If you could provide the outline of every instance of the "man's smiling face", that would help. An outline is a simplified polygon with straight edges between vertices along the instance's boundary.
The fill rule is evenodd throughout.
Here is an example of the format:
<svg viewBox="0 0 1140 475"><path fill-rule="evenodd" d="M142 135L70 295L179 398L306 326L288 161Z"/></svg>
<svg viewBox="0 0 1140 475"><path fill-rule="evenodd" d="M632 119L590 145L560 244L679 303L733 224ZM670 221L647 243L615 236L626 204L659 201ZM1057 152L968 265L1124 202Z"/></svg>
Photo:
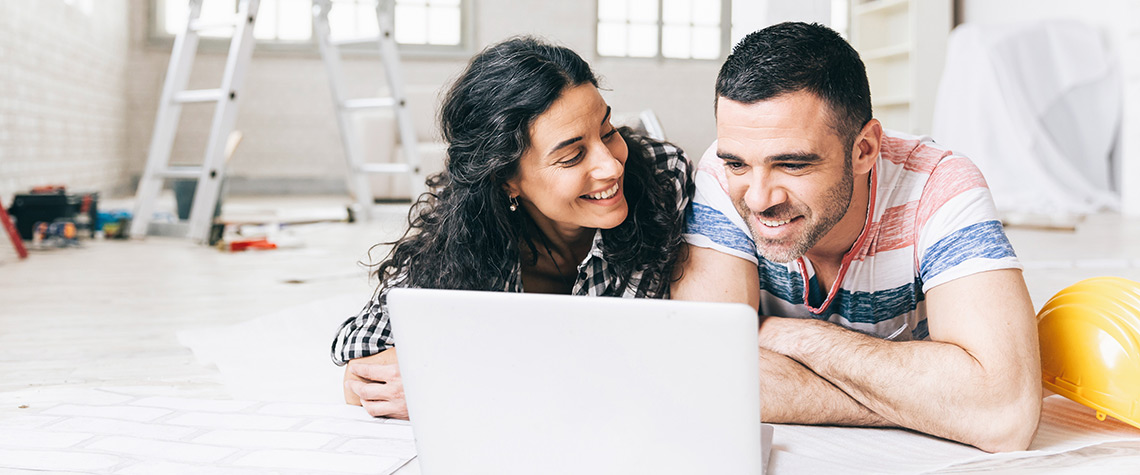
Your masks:
<svg viewBox="0 0 1140 475"><path fill-rule="evenodd" d="M851 202L854 178L849 147L845 147L835 129L830 107L815 94L799 91L746 105L720 96L717 109L717 155L724 161L730 197L755 239L758 252L772 262L789 262L802 256L822 239L846 214Z"/></svg>

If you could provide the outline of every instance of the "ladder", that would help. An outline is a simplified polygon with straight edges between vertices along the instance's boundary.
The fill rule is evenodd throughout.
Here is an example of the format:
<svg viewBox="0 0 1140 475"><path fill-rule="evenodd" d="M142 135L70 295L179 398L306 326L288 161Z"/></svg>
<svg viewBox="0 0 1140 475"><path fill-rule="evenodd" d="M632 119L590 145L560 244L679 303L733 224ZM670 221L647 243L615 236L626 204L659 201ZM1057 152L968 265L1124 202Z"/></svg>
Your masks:
<svg viewBox="0 0 1140 475"><path fill-rule="evenodd" d="M200 242L207 242L213 223L213 215L218 199L224 168L226 143L234 127L242 88L254 45L253 32L260 0L239 0L236 16L222 22L204 22L199 19L203 0L189 0L188 20L185 29L175 37L171 60L166 74L145 170L140 180L130 231L131 237L140 238L147 234L156 201L166 179L198 179L185 236ZM202 166L171 166L169 162L183 103L216 102ZM221 85L218 89L186 90L200 37L201 31L231 28L233 32Z"/></svg>
<svg viewBox="0 0 1140 475"><path fill-rule="evenodd" d="M313 31L316 36L321 55L325 63L348 168L348 187L355 198L361 215L365 218L369 218L375 209L369 174L404 174L408 175L413 200L425 187L425 179L419 158L417 138L404 92L403 77L400 71L399 55L393 31L393 11L394 5L392 0L378 0L375 5L379 32L378 37L357 38L340 40L332 40L328 16L333 2L329 0L313 0ZM386 97L358 98L346 98L340 50L341 45L378 44L390 96ZM352 117L356 111L378 109L394 109L404 162L366 163L363 158Z"/></svg>

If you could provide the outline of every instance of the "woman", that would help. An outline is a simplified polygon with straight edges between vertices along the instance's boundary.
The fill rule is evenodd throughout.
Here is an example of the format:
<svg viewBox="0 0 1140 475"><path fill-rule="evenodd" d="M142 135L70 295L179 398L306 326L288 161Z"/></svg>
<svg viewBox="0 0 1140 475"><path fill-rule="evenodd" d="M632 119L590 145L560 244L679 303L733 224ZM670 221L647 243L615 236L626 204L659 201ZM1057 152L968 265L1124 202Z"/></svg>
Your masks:
<svg viewBox="0 0 1140 475"><path fill-rule="evenodd" d="M375 270L381 282L375 297L359 314L343 323L333 344L333 361L345 365L345 401L364 406L372 416L407 417L386 305L387 289L400 286L428 288L659 298L667 298L674 263L678 260L685 210L692 195L691 164L679 148L632 135L628 129L617 129L610 123L610 110L598 92L597 80L586 62L571 50L524 36L493 45L475 57L447 94L441 112L442 133L448 144L446 171L427 180L432 191L423 195L411 209L409 229Z"/></svg>

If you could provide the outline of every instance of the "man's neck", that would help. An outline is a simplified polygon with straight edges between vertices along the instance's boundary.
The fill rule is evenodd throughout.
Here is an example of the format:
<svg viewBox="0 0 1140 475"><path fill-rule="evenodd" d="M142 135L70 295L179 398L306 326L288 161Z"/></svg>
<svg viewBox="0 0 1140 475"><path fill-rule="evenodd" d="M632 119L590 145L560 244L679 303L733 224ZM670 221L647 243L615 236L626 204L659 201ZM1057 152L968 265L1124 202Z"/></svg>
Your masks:
<svg viewBox="0 0 1140 475"><path fill-rule="evenodd" d="M841 266L843 258L852 248L865 228L868 214L871 181L869 173L856 176L852 199L844 216L816 245L806 252L806 257L811 260L822 290L826 295L837 276Z"/></svg>

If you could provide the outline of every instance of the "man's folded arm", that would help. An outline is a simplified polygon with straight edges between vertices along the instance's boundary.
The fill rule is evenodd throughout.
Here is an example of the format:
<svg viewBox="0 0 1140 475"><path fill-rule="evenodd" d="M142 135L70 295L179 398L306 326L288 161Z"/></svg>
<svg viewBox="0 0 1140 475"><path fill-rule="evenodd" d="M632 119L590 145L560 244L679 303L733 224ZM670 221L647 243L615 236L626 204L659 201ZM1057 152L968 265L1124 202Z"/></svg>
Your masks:
<svg viewBox="0 0 1140 475"><path fill-rule="evenodd" d="M761 345L802 363L871 410L895 424L975 446L990 452L1026 450L1035 433L1040 416L1041 400L1039 351L1033 310L1020 269L1002 269L966 276L942 284L925 293L930 341L893 342L871 337L822 321L779 318L768 319L761 328Z"/></svg>

